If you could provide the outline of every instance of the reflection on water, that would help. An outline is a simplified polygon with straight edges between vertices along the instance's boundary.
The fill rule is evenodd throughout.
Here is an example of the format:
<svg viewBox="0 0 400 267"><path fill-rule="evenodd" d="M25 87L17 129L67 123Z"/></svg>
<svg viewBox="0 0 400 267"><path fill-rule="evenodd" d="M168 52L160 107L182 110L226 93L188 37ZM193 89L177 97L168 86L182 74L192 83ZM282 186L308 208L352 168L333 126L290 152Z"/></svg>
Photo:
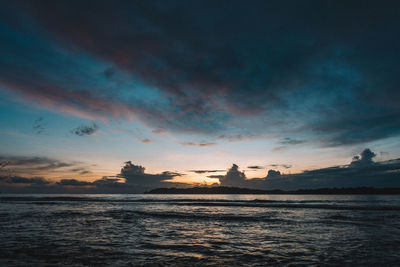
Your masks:
<svg viewBox="0 0 400 267"><path fill-rule="evenodd" d="M369 196L273 195L269 196L251 195L0 195L0 265L46 265L50 264L79 265L197 265L283 265L294 264L373 265L396 265L400 260L400 196Z"/></svg>

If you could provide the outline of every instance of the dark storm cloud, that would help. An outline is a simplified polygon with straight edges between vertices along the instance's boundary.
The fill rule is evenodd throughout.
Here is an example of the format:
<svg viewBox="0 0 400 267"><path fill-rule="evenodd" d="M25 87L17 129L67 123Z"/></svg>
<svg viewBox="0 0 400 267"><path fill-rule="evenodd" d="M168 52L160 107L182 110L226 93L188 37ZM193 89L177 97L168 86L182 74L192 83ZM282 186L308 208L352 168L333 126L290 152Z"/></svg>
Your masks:
<svg viewBox="0 0 400 267"><path fill-rule="evenodd" d="M255 136L278 132L289 134L300 131L329 146L363 143L400 134L399 71L400 21L400 5L398 1L275 1L257 1L237 1L34 1L3 2L0 22L7 26L2 33L5 41L0 44L4 54L0 66L0 83L7 88L21 93L30 100L83 117L137 117L154 127L176 131L194 132L216 136ZM120 98L129 90L94 89L87 81L93 79L78 68L81 64L72 64L68 57L78 50L114 67L105 67L102 75L109 81L115 81L121 72L161 91L161 98L147 102L145 94L137 100ZM289 145L296 144L297 140L283 140Z"/></svg>
<svg viewBox="0 0 400 267"><path fill-rule="evenodd" d="M316 132L321 133L324 137L324 142L329 146L333 146L357 144L364 143L380 139L394 136L400 134L400 121L399 117L400 113L397 111L389 111L393 114L381 115L373 115L366 110L364 114L359 114L359 118L356 120L353 119L353 114L349 116L344 114L339 118L334 118L339 116L334 114L329 121L319 121L318 123L311 126ZM378 107L377 110L386 109L386 107ZM375 108L371 106L373 111Z"/></svg>
<svg viewBox="0 0 400 267"><path fill-rule="evenodd" d="M91 135L98 131L98 126L94 123L91 124L93 125L81 125L72 130L71 133L76 134L74 135L80 136Z"/></svg>

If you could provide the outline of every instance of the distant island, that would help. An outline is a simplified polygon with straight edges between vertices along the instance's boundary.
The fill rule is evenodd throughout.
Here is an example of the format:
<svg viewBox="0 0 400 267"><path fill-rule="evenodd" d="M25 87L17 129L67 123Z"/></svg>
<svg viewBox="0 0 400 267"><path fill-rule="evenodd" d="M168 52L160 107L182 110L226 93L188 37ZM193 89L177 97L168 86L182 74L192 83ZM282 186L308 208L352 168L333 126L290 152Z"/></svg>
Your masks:
<svg viewBox="0 0 400 267"><path fill-rule="evenodd" d="M331 188L309 189L302 189L289 191L281 190L265 190L245 188L233 187L217 186L212 187L202 187L180 188L159 188L148 191L143 194L321 194L328 195L341 194L345 195L360 194L400 194L400 188L380 188L368 187L346 188Z"/></svg>

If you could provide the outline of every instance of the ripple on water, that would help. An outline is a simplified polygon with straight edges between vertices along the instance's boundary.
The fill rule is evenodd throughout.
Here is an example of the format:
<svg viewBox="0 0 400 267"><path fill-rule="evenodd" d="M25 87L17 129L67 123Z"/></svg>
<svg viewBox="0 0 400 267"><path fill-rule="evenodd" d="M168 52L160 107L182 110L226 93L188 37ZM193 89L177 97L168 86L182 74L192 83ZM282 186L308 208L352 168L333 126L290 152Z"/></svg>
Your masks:
<svg viewBox="0 0 400 267"><path fill-rule="evenodd" d="M368 208L368 200L348 201L335 199L333 204L326 200L314 199L308 202L301 200L251 200L207 199L166 200L152 199L114 199L110 203L105 197L53 197L17 200L10 199L2 200L0 207L0 266L57 265L86 266L100 265L121 266L133 265L174 266L216 265L220 266L265 265L328 265L395 265L400 259L398 249L400 245L400 211L394 208L379 210L376 203L371 203L372 208ZM379 205L396 205L391 202L380 201Z"/></svg>

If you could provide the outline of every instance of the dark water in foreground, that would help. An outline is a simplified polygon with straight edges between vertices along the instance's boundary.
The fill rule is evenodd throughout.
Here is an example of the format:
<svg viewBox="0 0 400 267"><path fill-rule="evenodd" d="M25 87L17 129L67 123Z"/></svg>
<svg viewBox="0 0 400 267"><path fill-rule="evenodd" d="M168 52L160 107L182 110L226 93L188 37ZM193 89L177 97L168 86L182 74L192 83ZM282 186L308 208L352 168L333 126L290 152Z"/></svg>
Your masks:
<svg viewBox="0 0 400 267"><path fill-rule="evenodd" d="M400 261L400 196L382 196L362 195L354 196L280 195L265 196L257 195L0 195L0 266L17 266L68 265L73 266L100 265L117 266L156 265L188 266L199 265L288 265L293 264L316 265L398 265Z"/></svg>

